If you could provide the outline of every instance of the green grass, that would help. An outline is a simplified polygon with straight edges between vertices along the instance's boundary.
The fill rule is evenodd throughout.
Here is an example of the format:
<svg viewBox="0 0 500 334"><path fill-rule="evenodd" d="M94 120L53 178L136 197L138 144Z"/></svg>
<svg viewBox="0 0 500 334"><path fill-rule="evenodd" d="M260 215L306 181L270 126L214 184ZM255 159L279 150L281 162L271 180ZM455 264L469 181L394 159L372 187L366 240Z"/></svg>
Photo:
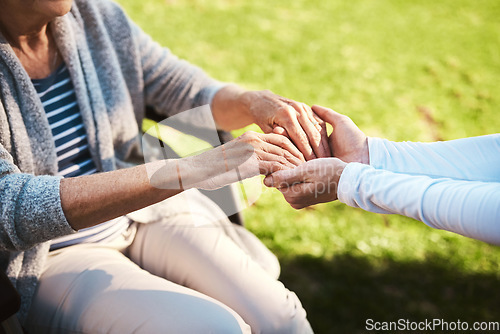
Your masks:
<svg viewBox="0 0 500 334"><path fill-rule="evenodd" d="M500 2L496 0L413 0L350 1L302 0L295 1L233 0L120 0L131 17L158 41L178 55L203 68L220 81L235 82L252 89L270 89L279 94L311 104L323 104L348 115L369 135L398 140L426 141L479 135L498 132L500 128ZM300 296L316 333L362 333L367 318L384 321L402 318L416 320L439 318L449 321L499 321L500 248L442 231L433 230L418 222L403 217L375 215L334 203L300 211L290 209L277 191L267 190L253 207L244 212L247 227L259 236L280 258L282 265L282 281Z"/></svg>

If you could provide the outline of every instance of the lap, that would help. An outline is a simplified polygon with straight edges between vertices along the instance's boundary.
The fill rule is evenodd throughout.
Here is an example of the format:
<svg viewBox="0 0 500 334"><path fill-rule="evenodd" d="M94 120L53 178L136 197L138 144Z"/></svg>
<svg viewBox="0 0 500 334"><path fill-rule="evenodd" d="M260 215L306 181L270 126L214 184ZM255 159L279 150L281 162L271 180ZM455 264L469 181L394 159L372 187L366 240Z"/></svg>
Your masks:
<svg viewBox="0 0 500 334"><path fill-rule="evenodd" d="M239 315L220 302L200 293L151 274L143 270L118 251L114 249L92 245L77 245L69 248L49 257L47 267L40 280L28 320L28 331L35 333L121 333L206 333L211 331L218 333L246 333L250 330Z"/></svg>
<svg viewBox="0 0 500 334"><path fill-rule="evenodd" d="M135 240L129 248L128 253L131 259L149 272L198 291L222 302L238 313L251 327L254 332L271 333L309 333L309 325L304 311L296 295L277 280L279 265L275 256L252 234L243 228L230 223L222 211L212 202L202 195L192 194L190 211L173 216L155 223L139 225Z"/></svg>
<svg viewBox="0 0 500 334"><path fill-rule="evenodd" d="M28 321L32 333L154 333L158 332L181 333L232 333L247 332L249 324L253 332L272 333L312 333L304 311L297 296L277 280L279 265L275 256L253 235L243 228L233 225L216 205L198 192L189 192L183 196L177 196L167 203L176 209L148 224L134 224L137 229L132 242L126 251L128 258L119 251L99 244L78 245L65 248L50 256L47 267L40 280ZM186 202L191 207L185 211Z"/></svg>

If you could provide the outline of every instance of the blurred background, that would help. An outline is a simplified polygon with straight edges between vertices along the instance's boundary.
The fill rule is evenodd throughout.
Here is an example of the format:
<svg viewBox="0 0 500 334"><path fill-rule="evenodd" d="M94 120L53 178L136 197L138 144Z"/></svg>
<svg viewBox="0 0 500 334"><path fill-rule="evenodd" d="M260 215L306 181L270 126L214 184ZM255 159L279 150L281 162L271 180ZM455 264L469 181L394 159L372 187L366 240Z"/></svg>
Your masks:
<svg viewBox="0 0 500 334"><path fill-rule="evenodd" d="M222 82L235 82L249 89L269 89L278 94L310 104L322 104L350 116L366 134L397 140L427 141L452 139L500 132L500 0L378 0L293 0L119 0L134 21L156 40L179 56L197 65ZM276 190L266 190L255 205L244 211L246 224L280 259L282 266L281 280L301 298L316 333L365 333L365 319L380 321L439 319L447 321L500 321L500 248L446 232L434 230L419 222L398 216L372 214L348 207L340 203L330 203L299 211L291 209Z"/></svg>

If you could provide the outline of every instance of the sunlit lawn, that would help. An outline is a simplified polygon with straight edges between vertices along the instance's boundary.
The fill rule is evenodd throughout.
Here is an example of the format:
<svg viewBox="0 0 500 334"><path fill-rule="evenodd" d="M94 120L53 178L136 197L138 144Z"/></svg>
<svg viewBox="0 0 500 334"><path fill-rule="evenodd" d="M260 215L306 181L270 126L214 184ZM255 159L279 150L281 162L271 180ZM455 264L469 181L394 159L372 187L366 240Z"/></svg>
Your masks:
<svg viewBox="0 0 500 334"><path fill-rule="evenodd" d="M386 137L393 140L431 141L500 132L500 2L496 0L331 1L327 0L275 1L253 0L120 0L132 18L158 41L180 56L200 66L220 81L236 82L248 88L270 89L279 94L311 104L322 104L347 114L369 135ZM415 320L438 318L448 321L500 321L500 248L495 247L446 232L433 230L418 222L397 216L381 216L350 208L338 202L300 211L290 209L277 191L268 190L253 207L245 211L246 226L259 236L280 258L282 265L282 281L300 296L316 333L364 333L365 320L389 321L401 318Z"/></svg>

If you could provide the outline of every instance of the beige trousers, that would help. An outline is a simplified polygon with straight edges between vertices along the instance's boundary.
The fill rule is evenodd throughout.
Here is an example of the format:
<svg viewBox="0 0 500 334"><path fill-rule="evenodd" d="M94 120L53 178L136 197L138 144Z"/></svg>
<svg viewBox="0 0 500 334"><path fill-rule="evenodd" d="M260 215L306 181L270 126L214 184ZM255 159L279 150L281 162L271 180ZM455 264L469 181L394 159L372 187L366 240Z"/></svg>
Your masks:
<svg viewBox="0 0 500 334"><path fill-rule="evenodd" d="M176 213L156 222L145 224L133 223L126 235L109 244L84 244L67 247L51 253L34 298L28 319L28 329L30 333L186 333L192 334L201 333L312 333L306 314L295 294L287 289L277 280L279 265L275 256L252 234L242 227L231 224L217 205L197 191L191 191L184 195L179 195L169 200ZM190 202L191 210L178 210Z"/></svg>

